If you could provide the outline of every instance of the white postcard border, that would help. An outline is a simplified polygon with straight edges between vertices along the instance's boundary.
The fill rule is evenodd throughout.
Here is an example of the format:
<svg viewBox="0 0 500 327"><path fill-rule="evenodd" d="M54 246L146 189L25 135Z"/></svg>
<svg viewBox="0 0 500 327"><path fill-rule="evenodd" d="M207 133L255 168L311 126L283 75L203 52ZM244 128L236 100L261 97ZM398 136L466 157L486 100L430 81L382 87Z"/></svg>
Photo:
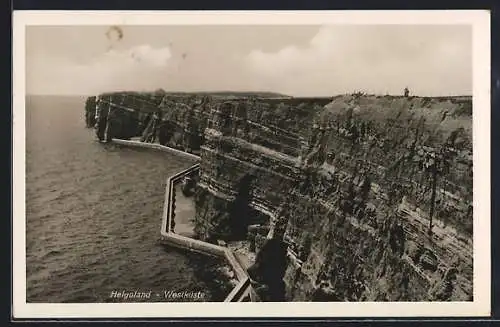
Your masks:
<svg viewBox="0 0 500 327"><path fill-rule="evenodd" d="M13 275L13 317L18 318L138 318L159 317L166 318L189 317L333 317L376 317L449 316L490 316L491 269L490 234L490 34L490 12L483 10L441 11L336 11L271 12L265 11L253 12L179 11L175 12L131 11L126 12L110 11L15 11L13 15ZM25 160L25 27L36 25L203 25L239 24L280 25L375 24L469 24L473 26L473 167L474 179L473 192L474 302L331 302L325 303L301 302L279 303L120 303L84 304L46 304L26 303Z"/></svg>

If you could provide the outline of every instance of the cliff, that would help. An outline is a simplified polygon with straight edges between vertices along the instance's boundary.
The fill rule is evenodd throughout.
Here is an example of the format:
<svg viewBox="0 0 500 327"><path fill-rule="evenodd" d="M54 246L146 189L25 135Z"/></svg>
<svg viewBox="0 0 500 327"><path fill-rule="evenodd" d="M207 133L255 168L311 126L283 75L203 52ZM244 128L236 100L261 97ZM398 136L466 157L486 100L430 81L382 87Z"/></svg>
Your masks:
<svg viewBox="0 0 500 327"><path fill-rule="evenodd" d="M465 97L432 98L379 96L356 94L339 96L329 99L272 98L177 95L139 95L110 94L99 96L96 101L97 130L99 135L100 122L107 121L111 136L124 138L143 135L153 125L151 116L156 113L157 121L155 130L161 143L201 155L201 175L195 196L196 206L195 229L200 239L211 240L248 239L257 253L256 263L248 270L261 300L320 301L459 301L472 300L472 99Z"/></svg>

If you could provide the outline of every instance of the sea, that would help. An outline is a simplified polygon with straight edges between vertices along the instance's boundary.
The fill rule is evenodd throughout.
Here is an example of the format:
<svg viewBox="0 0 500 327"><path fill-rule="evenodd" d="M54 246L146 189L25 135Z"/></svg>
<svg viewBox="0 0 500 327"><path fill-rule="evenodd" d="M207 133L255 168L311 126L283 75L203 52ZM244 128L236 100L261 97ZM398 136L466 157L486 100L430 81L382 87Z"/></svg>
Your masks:
<svg viewBox="0 0 500 327"><path fill-rule="evenodd" d="M168 247L159 243L161 220L166 180L168 176L189 167L193 162L170 154L97 142L93 129L85 128L84 111L85 97L31 96L26 99L26 293L27 303L92 303L115 302L222 301L228 291L219 262L211 258ZM198 295L181 299L164 296L173 292ZM123 298L124 293L137 295Z"/></svg>

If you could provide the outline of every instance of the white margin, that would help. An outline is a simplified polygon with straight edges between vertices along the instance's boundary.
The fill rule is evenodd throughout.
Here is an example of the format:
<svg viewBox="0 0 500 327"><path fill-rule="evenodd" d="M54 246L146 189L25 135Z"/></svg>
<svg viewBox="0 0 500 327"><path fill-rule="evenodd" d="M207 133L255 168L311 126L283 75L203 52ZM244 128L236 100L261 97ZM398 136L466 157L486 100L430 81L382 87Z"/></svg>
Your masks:
<svg viewBox="0 0 500 327"><path fill-rule="evenodd" d="M490 12L485 10L448 10L444 11L326 11L274 12L266 11L252 12L182 11L178 12L144 11L125 12L107 11L14 11L13 16L13 215L13 317L18 318L137 318L160 317L165 318L188 317L312 317L387 317L450 316L457 317L490 315L491 268L490 236ZM473 111L474 217L474 302L360 302L356 303L342 302L323 303L303 302L279 303L120 303L84 304L42 304L26 303L25 197L25 26L30 25L204 25L252 24L257 25L390 24L430 24L435 25L468 24L473 26Z"/></svg>

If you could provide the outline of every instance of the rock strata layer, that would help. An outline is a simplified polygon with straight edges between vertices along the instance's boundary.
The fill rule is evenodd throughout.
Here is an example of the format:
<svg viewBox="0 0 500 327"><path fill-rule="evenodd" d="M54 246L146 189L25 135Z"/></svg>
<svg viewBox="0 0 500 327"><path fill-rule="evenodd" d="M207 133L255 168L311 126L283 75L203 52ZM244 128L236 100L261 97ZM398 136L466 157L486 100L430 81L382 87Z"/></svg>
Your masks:
<svg viewBox="0 0 500 327"><path fill-rule="evenodd" d="M339 96L328 99L273 98L118 93L101 95L87 102L87 126L95 125L98 138L158 137L159 143L201 155L200 179L195 194L196 209L195 230L199 238L210 241L248 239L257 253L256 262L249 270L256 293L261 300L320 301L472 301L472 99L465 97L439 98L377 96L357 94Z"/></svg>

